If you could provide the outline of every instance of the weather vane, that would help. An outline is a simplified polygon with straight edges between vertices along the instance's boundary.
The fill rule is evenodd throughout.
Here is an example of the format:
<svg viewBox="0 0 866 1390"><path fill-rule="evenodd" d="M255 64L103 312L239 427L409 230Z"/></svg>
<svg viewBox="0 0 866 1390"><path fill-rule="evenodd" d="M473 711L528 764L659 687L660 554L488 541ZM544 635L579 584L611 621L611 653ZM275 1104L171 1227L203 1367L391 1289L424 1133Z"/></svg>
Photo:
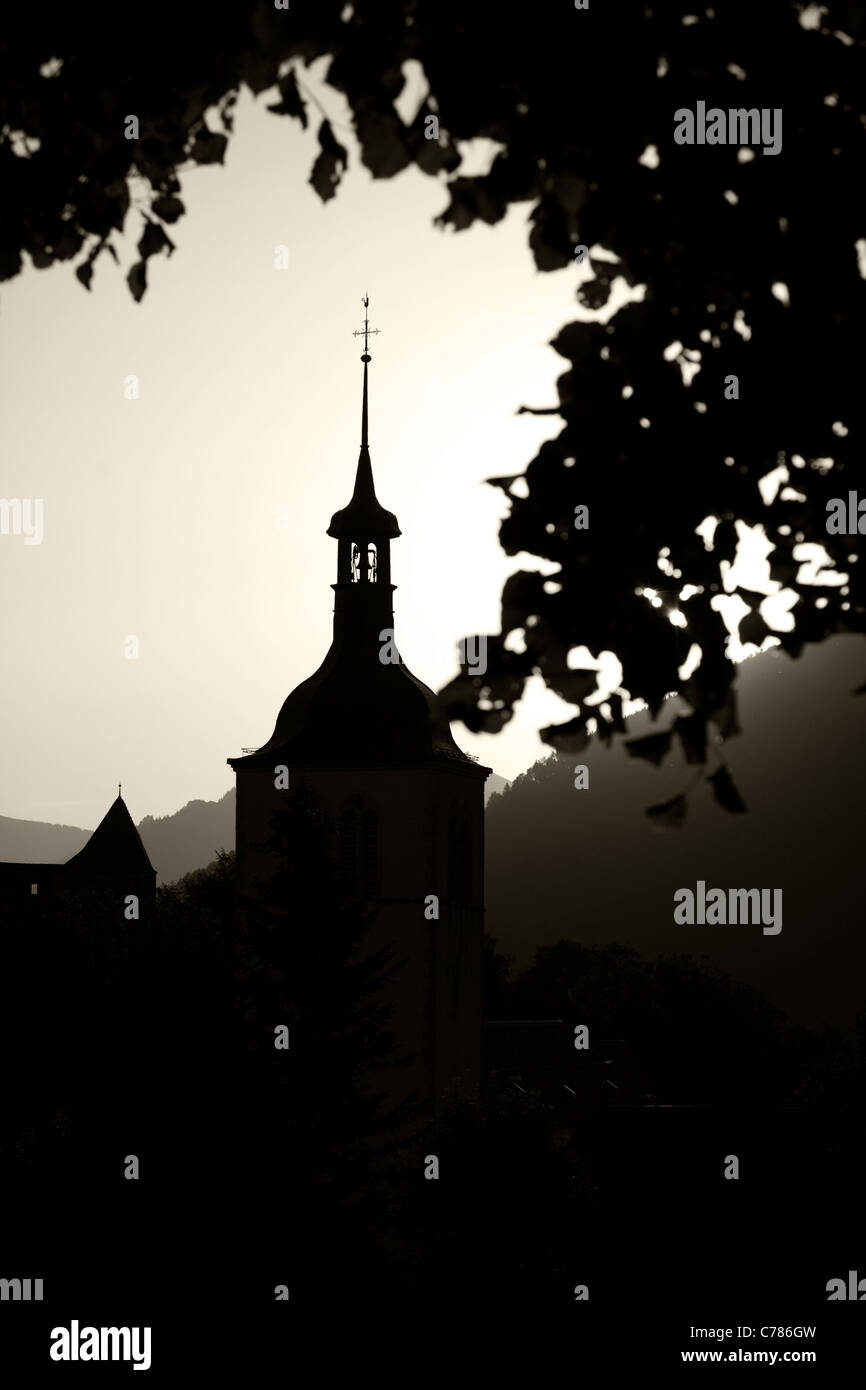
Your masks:
<svg viewBox="0 0 866 1390"><path fill-rule="evenodd" d="M353 331L353 336L359 336L363 335L365 339L364 348L364 353L361 360L366 361L370 360L368 349L368 336L371 334L378 334L380 329L369 329L369 321L365 312L365 326L363 330L357 330ZM366 294L362 301L366 310L369 304L369 298Z"/></svg>

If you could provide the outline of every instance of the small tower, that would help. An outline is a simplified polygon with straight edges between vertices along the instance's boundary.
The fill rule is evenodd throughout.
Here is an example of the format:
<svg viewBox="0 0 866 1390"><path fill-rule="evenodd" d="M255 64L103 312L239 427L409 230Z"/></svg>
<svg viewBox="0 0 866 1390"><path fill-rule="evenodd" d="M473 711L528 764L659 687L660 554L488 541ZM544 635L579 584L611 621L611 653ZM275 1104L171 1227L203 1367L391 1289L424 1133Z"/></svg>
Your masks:
<svg viewBox="0 0 866 1390"><path fill-rule="evenodd" d="M119 787L117 797L82 849L63 864L0 864L0 895L6 904L15 909L17 920L50 916L54 912L60 913L65 905L75 907L85 914L98 903L106 912L115 913L119 924L126 922L125 905L131 896L137 899L137 922L150 923L155 912L156 871L151 864L138 831L122 798Z"/></svg>
<svg viewBox="0 0 866 1390"><path fill-rule="evenodd" d="M270 874L261 846L268 839L271 814L281 805L274 774L276 766L288 766L291 785L306 783L335 826L345 881L376 906L370 949L389 944L403 964L387 1000L393 1005L392 1024L401 1052L416 1059L411 1067L400 1069L391 1098L415 1092L432 1105L455 1093L474 1098L480 1081L481 973L483 922L483 786L490 771L459 750L437 696L408 670L395 648L390 545L401 533L395 516L381 505L375 493L368 441L368 339L371 331L365 318L361 442L353 494L347 506L334 514L326 533L337 540L333 642L320 668L287 696L270 739L253 754L228 760L237 777L236 843L239 889L245 895ZM438 918L432 915L431 897L438 899Z"/></svg>

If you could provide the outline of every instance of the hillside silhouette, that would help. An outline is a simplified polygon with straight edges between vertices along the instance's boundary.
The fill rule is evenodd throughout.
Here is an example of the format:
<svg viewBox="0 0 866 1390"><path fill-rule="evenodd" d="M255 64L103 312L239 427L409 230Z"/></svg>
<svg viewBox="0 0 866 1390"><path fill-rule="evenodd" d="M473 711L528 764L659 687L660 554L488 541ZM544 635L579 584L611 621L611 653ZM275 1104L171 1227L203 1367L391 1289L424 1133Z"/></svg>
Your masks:
<svg viewBox="0 0 866 1390"><path fill-rule="evenodd" d="M235 837L235 788L216 801L193 799L178 811L162 817L146 816L138 823L138 829L150 860L157 870L157 883L164 884L173 883L195 870L207 867L221 850L233 850ZM83 848L91 832L77 827L44 823L0 816L0 862L35 863L62 863ZM493 772L485 785L485 800L506 789L509 782Z"/></svg>
<svg viewBox="0 0 866 1390"><path fill-rule="evenodd" d="M725 749L748 811L727 815L715 803L703 773L688 795L685 820L679 829L658 830L646 807L670 801L694 779L695 769L677 754L660 767L628 755L620 741L607 749L595 739L582 754L542 760L490 806L487 815L487 930L522 969L538 947L564 939L590 946L616 942L647 955L689 953L766 992L774 1002L804 1024L851 1026L865 999L862 918L861 830L850 809L860 801L866 753L866 701L850 692L863 683L862 642L842 636L805 652L797 663L775 649L740 665L736 674L744 729ZM708 887L783 887L782 933L764 937L759 925L678 926L673 923L673 892L702 878ZM573 768L580 762L590 767L590 790L575 790ZM628 735L639 738L651 730L645 714L628 721ZM658 724L669 724L680 706L674 699ZM820 721L815 716L819 692L823 703Z"/></svg>
<svg viewBox="0 0 866 1390"><path fill-rule="evenodd" d="M157 869L159 883L171 882L194 870L210 863L221 849L234 847L234 788L217 801L193 800L176 812L162 817L145 816L139 824L138 829L151 862ZM92 832L75 827L0 817L0 860L22 863L62 863L82 848Z"/></svg>

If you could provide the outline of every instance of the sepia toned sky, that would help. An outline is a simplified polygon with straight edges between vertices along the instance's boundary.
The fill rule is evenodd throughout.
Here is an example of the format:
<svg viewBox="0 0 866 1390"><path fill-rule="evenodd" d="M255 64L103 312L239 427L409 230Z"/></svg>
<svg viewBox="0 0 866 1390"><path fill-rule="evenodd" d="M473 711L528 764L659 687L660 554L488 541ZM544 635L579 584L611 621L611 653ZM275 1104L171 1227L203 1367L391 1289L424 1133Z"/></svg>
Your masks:
<svg viewBox="0 0 866 1390"><path fill-rule="evenodd" d="M412 170L377 184L358 162L343 102L315 80L322 67L303 77L319 94L350 153L350 168L335 198L325 207L306 181L317 149L313 134L264 110L269 97L241 96L225 167L191 169L182 182L188 212L171 231L177 252L149 261L149 290L137 306L124 283L142 221L131 211L118 268L102 257L88 295L68 265L24 273L0 293L0 496L44 499L44 541L26 547L21 536L0 536L0 648L3 668L0 815L93 827L122 784L133 818L171 813L194 797L219 798L233 782L225 759L268 738L284 696L318 666L330 643L337 544L324 535L331 515L351 497L360 431L362 294L369 290L373 339L370 390L370 449L379 499L398 516L403 536L392 545L397 640L409 668L434 689L454 675L460 636L499 630L499 594L508 572L542 566L532 557L505 557L496 538L506 499L483 479L521 471L562 421L514 414L521 405L553 405L556 378L567 366L546 344L575 313L576 268L541 276L526 245L529 205L518 205L499 226L449 235L431 224L448 200L443 185ZM457 742L510 779L541 755L538 725L569 717L566 705L536 688L501 736L472 736L456 723ZM466 147L466 173L490 152ZM125 399L124 382L138 376L140 398ZM278 245L288 246L288 270L273 266ZM138 639L138 659L123 655L130 635ZM288 508L289 526L277 527L278 508Z"/></svg>

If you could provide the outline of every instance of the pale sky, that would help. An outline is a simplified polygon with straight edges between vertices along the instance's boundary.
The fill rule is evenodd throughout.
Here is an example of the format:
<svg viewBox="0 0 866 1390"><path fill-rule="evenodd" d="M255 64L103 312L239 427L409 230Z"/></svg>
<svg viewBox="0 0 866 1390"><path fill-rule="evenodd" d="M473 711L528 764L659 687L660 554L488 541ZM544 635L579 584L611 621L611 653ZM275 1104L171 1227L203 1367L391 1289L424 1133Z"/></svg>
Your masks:
<svg viewBox="0 0 866 1390"><path fill-rule="evenodd" d="M44 541L26 547L21 535L0 535L0 648L3 658L3 737L0 746L0 815L94 826L122 784L133 818L171 813L193 798L218 799L233 782L225 758L267 740L285 695L318 667L330 643L337 544L325 535L331 515L351 497L360 431L362 294L369 290L373 339L370 390L370 449L379 499L397 515L403 535L391 547L397 641L409 668L435 690L456 674L456 643L465 634L499 631L500 587L516 568L553 570L530 556L506 557L496 537L507 500L482 480L523 471L543 439L559 433L561 419L514 414L521 405L554 405L556 379L568 366L547 344L565 322L584 315L574 300L580 270L537 273L527 243L529 203L516 206L501 224L452 235L431 225L448 200L443 184L413 170L377 183L359 163L342 100L319 84L317 89L351 158L337 197L324 206L306 181L318 147L312 132L264 110L272 96L241 95L225 167L191 169L181 180L188 212L172 230L176 253L149 261L149 292L136 306L124 282L142 226L131 213L118 269L103 257L88 295L68 264L24 273L0 291L1 497L44 499ZM475 737L455 723L457 743L510 779L544 753L537 727L571 717L570 708L536 682L504 734ZM139 378L140 399L125 399L124 384L132 373ZM289 247L289 270L273 266L278 245ZM126 638L138 639L138 659L124 656ZM289 508L289 526L276 526L280 507Z"/></svg>
<svg viewBox="0 0 866 1390"><path fill-rule="evenodd" d="M339 98L322 93L352 160L338 195L325 207L306 181L318 147L313 134L265 111L267 97L242 96L225 168L195 168L182 179L189 212L171 231L178 251L150 262L150 289L136 306L124 282L141 229L138 214L129 216L119 269L101 262L88 295L68 263L43 272L29 268L0 292L0 417L3 421L0 496L44 499L44 540L26 547L21 536L0 535L3 738L0 747L0 815L93 826L123 783L132 816L169 814L194 797L218 798L233 782L225 758L268 738L284 696L319 665L330 643L337 544L324 534L331 515L351 497L360 432L361 348L351 334L363 322L362 294L369 290L374 339L370 393L371 449L378 496L398 517L403 535L392 547L397 640L410 669L436 689L456 672L456 642L466 633L498 631L501 582L520 563L503 555L496 536L506 499L482 479L521 471L561 420L514 415L520 404L554 404L556 376L567 366L546 344L573 314L577 271L540 275L531 262L523 204L501 224L453 236L431 225L447 202L444 186L414 171L375 183L358 161ZM551 697L534 717L528 709L505 735L475 738L455 723L457 741L511 778L543 751L535 730L561 703ZM274 247L289 247L289 270L274 269ZM139 376L140 399L124 399L124 381ZM138 637L139 659L124 657L125 637ZM290 507L289 528L275 526L280 505Z"/></svg>

